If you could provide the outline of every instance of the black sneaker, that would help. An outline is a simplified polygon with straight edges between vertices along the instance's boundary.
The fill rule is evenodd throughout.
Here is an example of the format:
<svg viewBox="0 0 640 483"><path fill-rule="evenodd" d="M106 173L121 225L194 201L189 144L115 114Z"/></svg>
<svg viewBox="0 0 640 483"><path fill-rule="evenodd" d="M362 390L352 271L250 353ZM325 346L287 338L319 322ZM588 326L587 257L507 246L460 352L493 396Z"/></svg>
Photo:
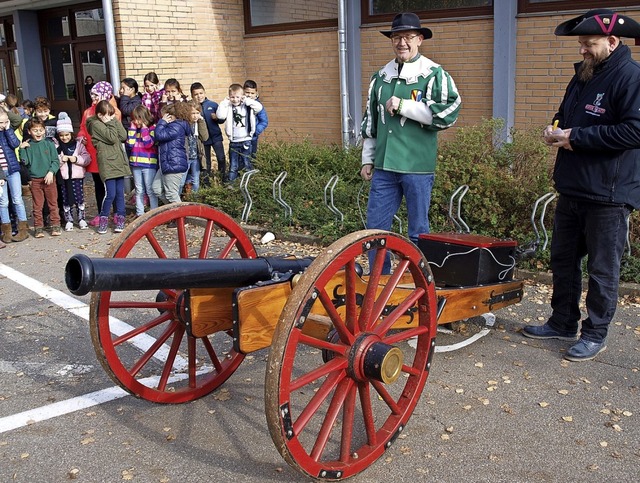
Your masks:
<svg viewBox="0 0 640 483"><path fill-rule="evenodd" d="M548 323L546 323L541 326L526 325L522 330L522 334L526 337L536 339L556 339L560 340L573 341L577 340L577 333L560 332L550 327Z"/></svg>

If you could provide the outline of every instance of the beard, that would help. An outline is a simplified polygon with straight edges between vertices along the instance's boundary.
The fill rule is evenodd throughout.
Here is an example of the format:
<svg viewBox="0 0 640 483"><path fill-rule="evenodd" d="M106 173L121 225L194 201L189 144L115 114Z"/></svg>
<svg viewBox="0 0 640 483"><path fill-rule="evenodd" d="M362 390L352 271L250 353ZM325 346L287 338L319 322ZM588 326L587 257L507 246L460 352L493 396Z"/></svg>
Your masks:
<svg viewBox="0 0 640 483"><path fill-rule="evenodd" d="M597 67L601 65L608 57L606 54L601 53L595 56L585 58L579 67L577 73L579 80L586 83L592 79L595 71Z"/></svg>

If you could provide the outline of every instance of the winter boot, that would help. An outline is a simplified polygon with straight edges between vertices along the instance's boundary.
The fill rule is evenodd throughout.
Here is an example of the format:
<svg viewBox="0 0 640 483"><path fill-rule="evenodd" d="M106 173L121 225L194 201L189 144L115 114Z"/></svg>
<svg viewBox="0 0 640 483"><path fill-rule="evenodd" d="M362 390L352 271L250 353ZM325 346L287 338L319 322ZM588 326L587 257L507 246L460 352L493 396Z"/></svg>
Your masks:
<svg viewBox="0 0 640 483"><path fill-rule="evenodd" d="M105 234L107 233L108 223L109 219L108 216L99 216L99 219L97 233L100 234Z"/></svg>
<svg viewBox="0 0 640 483"><path fill-rule="evenodd" d="M84 204L80 204L79 206L78 204L77 212L78 224L81 230L87 229L88 225L85 219L85 206Z"/></svg>
<svg viewBox="0 0 640 483"><path fill-rule="evenodd" d="M122 215L115 214L117 215L114 215L114 221L115 225L114 232L116 233L120 233L124 230L125 226L125 217Z"/></svg>
<svg viewBox="0 0 640 483"><path fill-rule="evenodd" d="M29 229L27 221L18 221L18 230L17 234L12 237L13 242L19 242L23 241L29 237Z"/></svg>
<svg viewBox="0 0 640 483"><path fill-rule="evenodd" d="M5 244L13 242L12 237L12 232L11 223L2 223L1 226L1 239Z"/></svg>

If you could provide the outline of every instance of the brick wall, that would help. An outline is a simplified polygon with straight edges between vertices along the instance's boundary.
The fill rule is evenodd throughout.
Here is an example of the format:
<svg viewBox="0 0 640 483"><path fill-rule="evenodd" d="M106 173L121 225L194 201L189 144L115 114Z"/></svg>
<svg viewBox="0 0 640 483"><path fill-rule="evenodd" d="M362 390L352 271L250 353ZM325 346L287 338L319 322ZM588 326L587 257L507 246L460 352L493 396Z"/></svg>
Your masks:
<svg viewBox="0 0 640 483"><path fill-rule="evenodd" d="M247 77L257 81L261 100L268 111L269 127L264 135L264 139L299 140L307 136L314 142L341 143L341 124L338 43L336 30L311 33L301 33L249 38L245 39L245 53Z"/></svg>
<svg viewBox="0 0 640 483"><path fill-rule="evenodd" d="M543 126L549 123L559 106L568 83L574 73L573 63L581 61L577 37L556 37L553 33L557 25L566 20L576 16L576 13L568 15L535 16L518 18L517 23L516 106L515 123L517 127L534 126ZM634 45L633 39L623 39L623 42L630 46L635 59L640 59L640 47ZM640 18L640 10L624 12L633 18Z"/></svg>
<svg viewBox="0 0 640 483"><path fill-rule="evenodd" d="M209 98L218 102L226 96L228 86L233 82L243 82L245 77L244 40L244 24L241 0L224 0L213 2L209 0L147 0L143 2L134 3L114 0L114 16L121 77L134 77L142 87L144 74L155 70L162 84L167 78L176 77L187 95L191 82L200 81L205 87Z"/></svg>

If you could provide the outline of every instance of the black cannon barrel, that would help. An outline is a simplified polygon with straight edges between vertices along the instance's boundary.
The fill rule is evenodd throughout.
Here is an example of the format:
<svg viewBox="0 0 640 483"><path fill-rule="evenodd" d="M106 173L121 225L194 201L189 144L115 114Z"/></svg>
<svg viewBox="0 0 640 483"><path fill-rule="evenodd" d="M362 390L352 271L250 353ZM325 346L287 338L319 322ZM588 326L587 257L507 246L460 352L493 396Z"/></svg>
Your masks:
<svg viewBox="0 0 640 483"><path fill-rule="evenodd" d="M65 281L68 288L73 295L84 295L90 292L142 290L239 287L251 285L263 281L271 281L273 273L302 273L312 262L312 258L296 258L264 257L251 259L160 259L112 258L91 258L82 254L76 254L68 260L65 270Z"/></svg>

